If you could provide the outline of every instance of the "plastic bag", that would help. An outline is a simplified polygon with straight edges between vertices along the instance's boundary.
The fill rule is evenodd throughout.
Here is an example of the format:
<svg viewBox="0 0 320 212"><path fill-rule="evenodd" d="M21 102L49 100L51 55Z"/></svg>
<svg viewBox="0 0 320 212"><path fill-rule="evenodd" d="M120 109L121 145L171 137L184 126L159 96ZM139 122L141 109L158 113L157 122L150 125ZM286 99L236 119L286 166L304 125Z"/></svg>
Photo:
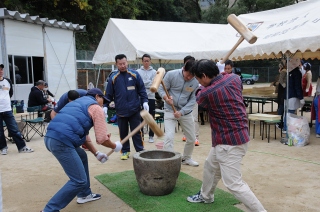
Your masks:
<svg viewBox="0 0 320 212"><path fill-rule="evenodd" d="M298 116L294 114L288 113L287 116L287 121L288 129L287 127L288 137L288 145L292 145L300 147L309 144L310 130L309 124L307 118L302 116Z"/></svg>

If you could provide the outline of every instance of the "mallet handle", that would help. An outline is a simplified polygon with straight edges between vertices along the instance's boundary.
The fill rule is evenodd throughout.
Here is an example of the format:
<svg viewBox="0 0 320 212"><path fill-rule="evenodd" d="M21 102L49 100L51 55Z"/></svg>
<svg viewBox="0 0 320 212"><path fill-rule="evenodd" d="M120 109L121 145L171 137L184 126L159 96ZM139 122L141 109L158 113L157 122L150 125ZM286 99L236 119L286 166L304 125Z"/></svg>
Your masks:
<svg viewBox="0 0 320 212"><path fill-rule="evenodd" d="M165 92L167 96L167 98L170 98L170 96L163 81L162 79L161 82L161 83ZM171 106L175 114L176 110L173 104Z"/></svg>
<svg viewBox="0 0 320 212"><path fill-rule="evenodd" d="M142 121L140 125L139 125L132 131L123 139L121 140L121 144L123 144L128 141L130 137L134 136L146 123L146 122L144 119L143 122ZM110 156L114 151L115 150L111 150L108 154L107 152L107 156Z"/></svg>
<svg viewBox="0 0 320 212"><path fill-rule="evenodd" d="M225 62L229 57L235 50L242 42L244 39L244 38L242 35L237 42L233 47L225 56L220 62L221 64L225 63Z"/></svg>

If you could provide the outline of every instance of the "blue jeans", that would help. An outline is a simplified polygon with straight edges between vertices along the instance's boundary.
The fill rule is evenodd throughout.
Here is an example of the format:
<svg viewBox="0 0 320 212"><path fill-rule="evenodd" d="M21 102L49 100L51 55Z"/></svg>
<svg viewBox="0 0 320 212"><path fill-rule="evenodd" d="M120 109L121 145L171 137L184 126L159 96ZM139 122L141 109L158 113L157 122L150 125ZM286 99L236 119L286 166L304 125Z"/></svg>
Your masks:
<svg viewBox="0 0 320 212"><path fill-rule="evenodd" d="M85 197L91 194L89 173L88 164L88 160L87 155L85 151L79 147L70 147L63 143L57 140L51 138L45 137L44 141L47 149L55 156L61 165L65 172L69 178L69 180L49 201L44 209L45 212L52 211L58 211L66 207L76 196L81 197Z"/></svg>
<svg viewBox="0 0 320 212"><path fill-rule="evenodd" d="M26 144L22 137L21 132L19 131L17 123L13 115L12 111L7 111L5 112L1 112L0 115L0 150L4 148L7 148L7 143L4 135L3 122L4 121L7 127L8 131L15 143L19 151L20 150L27 145Z"/></svg>

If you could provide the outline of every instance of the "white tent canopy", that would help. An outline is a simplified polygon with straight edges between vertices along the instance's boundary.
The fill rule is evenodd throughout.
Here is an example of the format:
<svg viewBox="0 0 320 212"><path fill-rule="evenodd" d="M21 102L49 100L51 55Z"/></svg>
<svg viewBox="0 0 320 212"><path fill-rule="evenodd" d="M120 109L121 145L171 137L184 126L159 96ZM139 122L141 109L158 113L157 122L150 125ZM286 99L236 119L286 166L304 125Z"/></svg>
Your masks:
<svg viewBox="0 0 320 212"><path fill-rule="evenodd" d="M258 38L257 42L253 45L243 42L232 55L234 60L249 59L264 59L280 57L287 52L304 59L320 59L320 0L309 0L285 7L277 9L254 13L241 15L238 17L249 26L248 27L253 29L253 32Z"/></svg>
<svg viewBox="0 0 320 212"><path fill-rule="evenodd" d="M207 24L191 23L169 22L147 21L116 19L110 19L93 59L92 64L114 63L114 59L115 55L122 53L126 55L129 61L135 61L146 53L150 54L155 63L159 59L168 62L181 62L186 55L191 55L198 59L222 59L237 41L239 36L234 28L228 24ZM278 9L248 14L238 16L243 23L249 27L258 38L256 44L250 44L244 40L229 59L239 60L278 58L282 57L284 53L289 52L305 59L311 58L312 59L316 58L320 59L320 0L311 0Z"/></svg>
<svg viewBox="0 0 320 212"><path fill-rule="evenodd" d="M146 53L150 55L153 60L164 60L168 62L181 62L185 56L192 55L197 58L220 58L222 54L220 50L231 48L233 44L228 42L228 40L237 40L236 32L231 26L216 24L202 24L192 23L170 22L146 21L118 19L111 18L109 21L92 61L93 64L114 63L114 59L115 55L122 53L127 56L128 61L134 61Z"/></svg>

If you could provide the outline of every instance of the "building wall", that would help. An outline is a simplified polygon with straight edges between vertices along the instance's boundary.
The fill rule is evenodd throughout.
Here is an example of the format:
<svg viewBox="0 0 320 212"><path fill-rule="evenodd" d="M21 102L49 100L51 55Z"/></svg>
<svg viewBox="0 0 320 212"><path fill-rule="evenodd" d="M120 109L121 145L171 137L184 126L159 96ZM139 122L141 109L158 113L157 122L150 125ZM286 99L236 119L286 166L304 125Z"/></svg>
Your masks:
<svg viewBox="0 0 320 212"><path fill-rule="evenodd" d="M2 19L0 22L0 42L1 46L0 55L0 63L5 64L5 76L11 79L14 82L15 75L9 73L14 69L8 67L13 67L9 62L9 57L25 57L27 62L26 69L31 72L33 71L32 61L34 57L42 58L40 66L41 70L37 74L44 80L48 82L50 91L55 94L58 98L64 93L71 89L77 89L77 73L76 68L74 31L60 28L49 27L44 25L31 23L8 19ZM23 100L27 103L31 87L33 87L36 80L39 76L35 77L31 74L26 83L14 83L14 94L11 100ZM14 59L10 62L14 64Z"/></svg>
<svg viewBox="0 0 320 212"><path fill-rule="evenodd" d="M77 74L75 52L75 45L74 40L73 31L56 28L46 27L44 35L46 55L45 59L46 69L46 76L49 86L50 91L59 98L62 94L72 89L77 89Z"/></svg>

